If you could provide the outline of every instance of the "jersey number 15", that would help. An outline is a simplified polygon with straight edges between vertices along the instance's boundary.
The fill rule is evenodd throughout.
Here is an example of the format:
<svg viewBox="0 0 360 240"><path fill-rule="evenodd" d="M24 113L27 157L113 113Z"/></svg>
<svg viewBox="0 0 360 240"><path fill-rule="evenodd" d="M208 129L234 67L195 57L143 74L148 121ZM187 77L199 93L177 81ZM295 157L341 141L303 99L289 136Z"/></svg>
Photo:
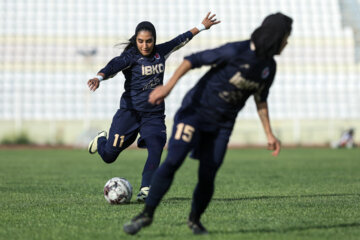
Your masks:
<svg viewBox="0 0 360 240"><path fill-rule="evenodd" d="M174 138L175 140L179 140L181 139L186 142L190 142L193 136L193 134L195 130L195 128L190 125L184 124L185 123L180 123L175 127L177 128L176 131Z"/></svg>

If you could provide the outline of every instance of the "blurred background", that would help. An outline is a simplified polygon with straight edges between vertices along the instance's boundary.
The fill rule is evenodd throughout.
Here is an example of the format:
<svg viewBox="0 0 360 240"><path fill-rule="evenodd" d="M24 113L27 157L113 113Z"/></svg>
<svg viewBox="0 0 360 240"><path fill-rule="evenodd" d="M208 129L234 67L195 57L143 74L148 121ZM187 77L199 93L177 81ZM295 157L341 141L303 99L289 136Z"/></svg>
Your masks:
<svg viewBox="0 0 360 240"><path fill-rule="evenodd" d="M118 109L124 81L122 73L103 83L96 92L89 92L86 82L113 58L123 51L116 44L126 42L134 33L136 25L143 20L151 21L157 29L157 43L165 42L199 24L209 11L213 11L222 22L208 31L202 32L184 47L170 56L166 64L165 81L170 77L184 56L194 52L219 46L227 42L248 39L253 30L258 26L266 15L280 11L294 18L293 30L288 46L280 57L276 57L278 64L278 72L268 100L274 133L287 145L308 145L325 146L340 138L341 133L350 128L355 129L355 141L359 143L360 114L360 0L228 0L224 1L208 0L171 0L140 1L133 0L0 0L0 142L4 144L13 142L58 145L86 146L99 130L108 130L114 113ZM238 116L230 144L234 146L266 144L266 140L252 97ZM171 129L172 119L185 93L208 69L204 67L187 73L166 101L168 133Z"/></svg>

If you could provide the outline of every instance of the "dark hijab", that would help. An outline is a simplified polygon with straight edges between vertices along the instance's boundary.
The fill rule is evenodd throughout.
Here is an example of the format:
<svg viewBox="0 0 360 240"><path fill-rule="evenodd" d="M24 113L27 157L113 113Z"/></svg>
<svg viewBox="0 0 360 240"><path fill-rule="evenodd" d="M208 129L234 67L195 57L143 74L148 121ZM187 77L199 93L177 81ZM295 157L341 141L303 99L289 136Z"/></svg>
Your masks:
<svg viewBox="0 0 360 240"><path fill-rule="evenodd" d="M290 35L292 28L292 24L293 20L289 17L281 13L275 13L277 14L272 14L266 17L263 21L261 25L252 33L251 37L251 41L255 44L256 50L256 55L261 58L270 58L279 53L282 41L286 35Z"/></svg>

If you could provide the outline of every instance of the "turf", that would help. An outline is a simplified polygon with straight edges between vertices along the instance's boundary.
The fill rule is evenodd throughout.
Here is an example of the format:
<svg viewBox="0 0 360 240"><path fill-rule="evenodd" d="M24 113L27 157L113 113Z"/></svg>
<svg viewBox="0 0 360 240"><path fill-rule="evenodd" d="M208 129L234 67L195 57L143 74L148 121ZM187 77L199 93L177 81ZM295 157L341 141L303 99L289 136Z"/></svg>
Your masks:
<svg viewBox="0 0 360 240"><path fill-rule="evenodd" d="M125 150L114 164L104 164L97 155L91 156L84 150L0 150L0 211L0 239L166 239L350 239L360 239L360 149L341 149L337 150L325 149L284 149L279 157L274 158L266 150L252 149L229 150L224 163L217 176L214 198L203 217L203 223L211 233L207 236L193 236L185 224L190 206L192 191L196 181L197 161L188 159L177 174L172 187L157 210L153 224L135 236L126 236L122 230L123 224L140 211L144 205L136 203L134 195L131 203L127 205L108 205L103 196L103 186L109 178L117 176L126 178L133 184L135 196L140 185L140 176L147 151L137 150Z"/></svg>

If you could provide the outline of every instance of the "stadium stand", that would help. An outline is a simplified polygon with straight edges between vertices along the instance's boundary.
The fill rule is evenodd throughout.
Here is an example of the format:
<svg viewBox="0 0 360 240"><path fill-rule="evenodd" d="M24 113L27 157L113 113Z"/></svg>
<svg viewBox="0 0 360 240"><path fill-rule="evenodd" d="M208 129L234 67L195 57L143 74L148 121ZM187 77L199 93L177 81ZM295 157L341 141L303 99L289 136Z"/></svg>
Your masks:
<svg viewBox="0 0 360 240"><path fill-rule="evenodd" d="M30 0L0 1L0 11L2 18L0 22L0 126L0 137L25 129L37 143L53 143L57 141L69 144L84 144L97 130L108 126L113 114L119 105L119 99L123 90L123 77L121 73L105 83L93 94L88 91L86 82L91 77L113 57L123 51L115 44L125 42L131 36L137 23L143 20L151 20L157 28L159 43L166 41L198 24L208 10L215 11L222 22L211 31L202 33L186 47L173 54L168 60L165 80L169 77L185 55L201 50L218 46L226 42L246 39L267 13L280 11L294 17L294 30L283 56L278 59L278 74L269 99L269 105L276 132L285 144L325 144L331 142L344 129L351 127L360 129L360 29L359 0L256 0L252 1L236 0L219 1L213 0L199 0L195 8L190 0L176 1L157 0L156 5L152 2L105 0L86 1L58 0L54 1L40 0ZM238 117L238 121L231 143L235 145L242 144L263 144L263 135L254 104L250 101ZM188 74L167 100L167 118L170 126L174 114L179 105L179 100L187 90L207 69L203 68Z"/></svg>

